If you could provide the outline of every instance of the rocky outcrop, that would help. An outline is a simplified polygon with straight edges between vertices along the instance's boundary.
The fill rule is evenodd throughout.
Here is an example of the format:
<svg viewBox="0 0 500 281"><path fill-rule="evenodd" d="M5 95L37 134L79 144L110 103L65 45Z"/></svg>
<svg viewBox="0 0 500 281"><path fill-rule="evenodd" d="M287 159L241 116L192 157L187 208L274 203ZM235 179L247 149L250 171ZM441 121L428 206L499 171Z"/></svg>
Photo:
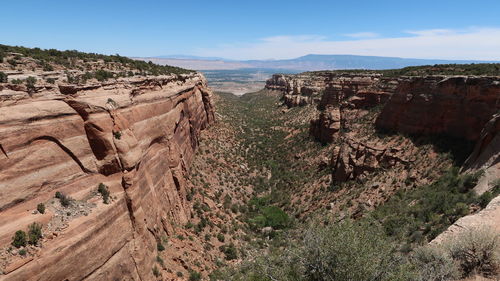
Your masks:
<svg viewBox="0 0 500 281"><path fill-rule="evenodd" d="M315 137L319 141L323 143L328 143L332 142L339 133L342 127L342 119L340 107L336 107L329 105L324 110L320 112L318 119L311 120L309 130L309 134Z"/></svg>
<svg viewBox="0 0 500 281"><path fill-rule="evenodd" d="M309 104L316 104L322 111L317 119L311 120L310 134L320 141L324 143L332 142L338 135L341 128L345 123L341 120L344 109L367 109L378 105L383 104L387 101L398 84L398 79L390 78L385 78L378 74L345 73L329 72L314 72L292 75L286 75L278 74L269 79L266 84L266 89L281 91L283 103L290 107L301 106Z"/></svg>
<svg viewBox="0 0 500 281"><path fill-rule="evenodd" d="M0 92L0 245L2 249L2 280L147 280L154 280L152 269L157 253L157 241L173 233L175 226L186 223L191 211L186 199L186 186L184 178L198 144L198 135L215 119L210 90L200 73L149 78L129 78L87 87L79 87L71 85L44 88L30 94L11 87L4 87ZM40 247L27 247L27 257L7 252L14 232L27 229L32 222L42 223L44 235ZM56 190L73 198L70 208L64 208L53 198ZM96 191L100 182L108 186L111 196L109 204L105 204ZM47 206L44 215L35 211L40 202Z"/></svg>
<svg viewBox="0 0 500 281"><path fill-rule="evenodd" d="M355 108L363 108L375 106L386 101L390 96L398 84L398 79L385 78L378 74L360 74L329 72L312 72L303 74L289 75L277 74L272 76L266 83L266 89L281 91L283 94L282 98L285 104L290 107L306 105L307 104L319 104L322 109L329 105L337 105L343 102Z"/></svg>
<svg viewBox="0 0 500 281"><path fill-rule="evenodd" d="M378 147L361 143L349 138L344 138L340 147L336 147L334 150L331 162L331 166L333 171L332 180L337 183L356 179L367 174L383 168L387 169L399 164L404 166L409 164L410 161L403 158L400 149L388 147Z"/></svg>
<svg viewBox="0 0 500 281"><path fill-rule="evenodd" d="M427 77L414 77L403 79L377 119L376 126L380 129L394 131L409 134L416 134L420 135L441 134L473 141L477 141L484 126L500 108L500 77L469 77L463 76L457 77L429 76Z"/></svg>
<svg viewBox="0 0 500 281"><path fill-rule="evenodd" d="M483 209L477 213L463 217L459 219L451 226L446 230L435 238L430 244L438 244L450 241L464 233L476 231L488 231L494 233L500 233L500 196L498 196L489 202L490 203Z"/></svg>
<svg viewBox="0 0 500 281"><path fill-rule="evenodd" d="M266 81L266 89L279 91L282 92L282 101L289 107L301 106L320 101L322 90L323 92L328 83L328 76L315 76L304 74L290 75L276 74Z"/></svg>

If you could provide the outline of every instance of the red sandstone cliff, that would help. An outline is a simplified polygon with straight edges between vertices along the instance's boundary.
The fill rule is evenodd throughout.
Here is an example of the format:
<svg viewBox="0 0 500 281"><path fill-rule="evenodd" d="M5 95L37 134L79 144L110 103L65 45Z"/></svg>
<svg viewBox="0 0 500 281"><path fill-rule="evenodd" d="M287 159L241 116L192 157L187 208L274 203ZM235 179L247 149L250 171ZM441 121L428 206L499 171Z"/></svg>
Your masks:
<svg viewBox="0 0 500 281"><path fill-rule="evenodd" d="M463 168L473 170L484 169L487 177L483 178L481 182L484 188L478 188L479 193L487 189L491 182L499 177L498 164L499 160L498 123L499 118L495 114L500 110L500 86L499 77L436 76L387 78L377 74L325 72L316 72L293 75L275 75L267 81L266 88L281 91L284 102L288 107L316 103L320 111L318 118L311 120L310 134L323 143L333 142L339 145L334 150L331 163L334 181L344 181L357 178L359 175L385 167L391 167L399 163L409 168L407 160L412 155L404 152L413 150L415 145L405 145L405 147L392 147L376 137L369 137L370 133L365 130L375 123L377 129L383 129L407 134L422 135L440 134L479 142L475 150ZM380 114L375 110L369 109L378 105L383 106Z"/></svg>
<svg viewBox="0 0 500 281"><path fill-rule="evenodd" d="M310 134L323 143L332 142L335 137L337 137L344 121L345 116L349 115L348 110L370 108L385 103L394 91L398 84L398 79L394 78L385 78L378 74L335 73L329 72L316 72L293 75L284 75L278 74L269 79L266 84L266 88L272 90L277 90L283 93L282 98L285 104L289 107L300 106L308 104L316 104L322 110L318 118L311 121Z"/></svg>
<svg viewBox="0 0 500 281"><path fill-rule="evenodd" d="M184 224L191 214L187 203L184 177L198 143L199 132L215 120L210 91L200 73L149 78L130 78L92 86L39 86L31 97L22 88L7 83L0 87L0 240L3 280L153 280L152 268L156 257L157 243L163 236L172 235L175 224ZM29 246L26 257L9 254L8 248L16 230L24 230L33 222L43 223L44 230L43 247ZM76 199L68 210L63 208L53 196L57 190ZM107 185L111 193L111 203L106 205L96 191L100 183ZM39 203L44 203L47 209L44 215L34 211Z"/></svg>
<svg viewBox="0 0 500 281"><path fill-rule="evenodd" d="M485 125L500 108L500 82L498 77L472 77L460 76L456 77L436 76L414 77L403 79L377 119L376 124L378 128L410 134L443 134L475 141L479 138L481 131Z"/></svg>
<svg viewBox="0 0 500 281"><path fill-rule="evenodd" d="M317 103L323 108L329 105L337 105L341 103L346 103L353 107L370 107L385 102L393 92L398 83L397 79L383 77L377 74L369 74L318 72L307 73L292 75L274 74L266 83L266 88L272 90L277 90L283 93L282 99L286 105L290 107Z"/></svg>

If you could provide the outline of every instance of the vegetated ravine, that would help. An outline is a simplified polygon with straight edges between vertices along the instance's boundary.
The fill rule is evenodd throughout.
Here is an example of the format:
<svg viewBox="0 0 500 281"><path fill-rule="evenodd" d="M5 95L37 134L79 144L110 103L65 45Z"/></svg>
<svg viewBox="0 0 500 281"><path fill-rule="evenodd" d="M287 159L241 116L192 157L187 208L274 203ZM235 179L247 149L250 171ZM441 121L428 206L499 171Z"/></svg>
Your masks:
<svg viewBox="0 0 500 281"><path fill-rule="evenodd" d="M436 98L425 104L414 103L443 111L447 106L449 118L455 118L453 101L440 102L450 84L462 91L467 87L459 78L449 80L445 77L428 78L427 82L414 84L414 78L381 78L355 73L344 74L328 73L326 80L342 80L343 86L338 89L324 85L324 73L273 77L268 83L268 90L247 94L239 98L230 94L216 93L218 121L201 141L201 148L192 170L195 186L206 186L205 193L226 208L231 227L221 226L222 233L228 233L231 250L228 255L226 245L219 248L225 254L226 266L218 260L219 268L209 276L216 280L453 280L478 275L494 279L498 274L498 199L487 206L500 192L498 176L493 169L497 153L490 154L490 163L473 164L481 153L474 145L479 136L471 137L444 130L432 133L407 131L385 127L381 123L390 111L398 110L397 99L407 91L425 91ZM498 122L493 109L483 122L482 137L498 132L489 125ZM481 247L488 254L472 262L463 255L475 255L470 247ZM206 182L200 174L212 172L216 176L212 181ZM425 90L428 82L446 90ZM336 107L341 111L341 121L332 112ZM498 89L493 89L491 97L498 100ZM445 120L445 123L474 121L462 120ZM396 95L390 102L382 95ZM471 84L490 82L470 79ZM429 126L429 120L422 120L421 126ZM479 93L484 99L490 89ZM479 189L486 179L486 189ZM493 143L480 141L491 148ZM327 101L337 94L335 101Z"/></svg>
<svg viewBox="0 0 500 281"><path fill-rule="evenodd" d="M350 280L453 280L478 276L495 279L499 272L498 243L500 201L498 173L499 127L498 101L500 94L498 65L445 65L385 71L337 71L305 73L294 75L272 75L264 90L238 97L228 93L213 93L201 73L111 56L0 45L0 279L10 280Z"/></svg>
<svg viewBox="0 0 500 281"><path fill-rule="evenodd" d="M480 212L499 191L498 180L490 181L490 190L480 196L473 191L484 171L460 173L459 169L472 151L473 143L464 139L446 136L405 134L378 129L375 124L384 107L378 105L343 111L345 134L340 134L330 144L315 140L311 121L323 112L314 104L287 107L285 94L281 91L264 90L239 97L224 93L216 93L217 123L205 132L191 172L195 192L205 195L227 211L220 214L222 221L217 235L224 235L225 241L219 248L224 254L225 263L216 258L217 269L208 276L215 280L452 280L476 274L491 277L497 274L496 265L465 269L459 257L438 246L426 245L461 217ZM358 158L366 157L356 177L339 182L334 179L338 169L334 160L340 147L354 137L366 146L355 153ZM208 214L199 212L194 222L203 221ZM383 164L384 157L399 158L389 164ZM370 145L384 152L379 155L369 150ZM491 234L476 234L485 239L491 238ZM388 147L400 154L388 154ZM375 166L372 160L381 162Z"/></svg>

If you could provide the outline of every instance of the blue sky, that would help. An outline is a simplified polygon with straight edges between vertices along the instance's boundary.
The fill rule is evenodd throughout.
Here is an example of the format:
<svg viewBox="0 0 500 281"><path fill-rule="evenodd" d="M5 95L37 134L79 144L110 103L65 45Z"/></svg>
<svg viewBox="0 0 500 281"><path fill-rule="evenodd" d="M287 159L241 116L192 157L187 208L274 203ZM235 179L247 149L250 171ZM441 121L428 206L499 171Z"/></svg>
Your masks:
<svg viewBox="0 0 500 281"><path fill-rule="evenodd" d="M25 1L2 1L2 15L0 19L0 43L33 47L68 49L132 56L151 56L177 54L226 57L236 59L292 58L310 53L374 55L429 58L500 60L500 0L469 0L369 1L365 0L323 1L198 1L194 0L180 1L97 1L93 0L51 1Z"/></svg>

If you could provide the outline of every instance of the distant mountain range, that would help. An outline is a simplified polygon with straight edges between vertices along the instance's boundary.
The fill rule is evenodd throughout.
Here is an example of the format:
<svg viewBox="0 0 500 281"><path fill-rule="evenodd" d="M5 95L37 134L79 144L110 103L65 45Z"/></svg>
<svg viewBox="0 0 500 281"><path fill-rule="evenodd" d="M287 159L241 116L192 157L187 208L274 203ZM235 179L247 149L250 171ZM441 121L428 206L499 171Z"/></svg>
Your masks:
<svg viewBox="0 0 500 281"><path fill-rule="evenodd" d="M277 69L282 69L300 71L329 70L342 69L393 69L411 66L442 64L457 64L480 63L500 63L500 61L451 60L423 59L389 57L371 56L345 55L319 55L312 54L293 59L277 60L232 60L214 57L201 57L181 55L151 57L143 58L134 58L148 61L152 61L158 64L163 64L198 70L230 70L250 68Z"/></svg>

